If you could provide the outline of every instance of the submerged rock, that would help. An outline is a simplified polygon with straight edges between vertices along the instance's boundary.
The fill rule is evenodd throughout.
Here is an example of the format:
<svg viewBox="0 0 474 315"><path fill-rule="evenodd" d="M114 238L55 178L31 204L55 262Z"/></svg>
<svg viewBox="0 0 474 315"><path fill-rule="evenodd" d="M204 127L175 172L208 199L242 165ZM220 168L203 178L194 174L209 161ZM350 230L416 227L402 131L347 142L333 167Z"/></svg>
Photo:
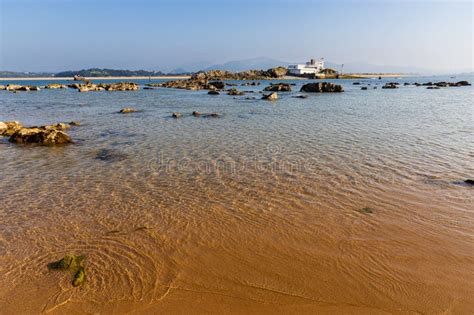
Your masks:
<svg viewBox="0 0 474 315"><path fill-rule="evenodd" d="M373 208L367 207L363 207L365 208L360 209L360 212L368 214L374 213L375 210Z"/></svg>
<svg viewBox="0 0 474 315"><path fill-rule="evenodd" d="M97 154L95 158L95 159L100 160L106 162L116 162L124 160L127 158L127 155L122 153L107 149L101 149Z"/></svg>
<svg viewBox="0 0 474 315"><path fill-rule="evenodd" d="M219 95L220 93L219 92L214 90L211 90L207 93L210 95Z"/></svg>
<svg viewBox="0 0 474 315"><path fill-rule="evenodd" d="M273 92L267 95L263 95L262 98L262 99L272 101L276 101L278 98L278 94L275 92Z"/></svg>
<svg viewBox="0 0 474 315"><path fill-rule="evenodd" d="M118 112L124 114L129 113L133 113L137 112L137 110L133 108L124 108L122 109Z"/></svg>
<svg viewBox="0 0 474 315"><path fill-rule="evenodd" d="M342 86L328 82L320 82L316 83L310 83L306 84L301 87L300 92L322 93L328 93L326 92L333 93L337 93L342 92L344 91Z"/></svg>
<svg viewBox="0 0 474 315"><path fill-rule="evenodd" d="M221 114L215 112L213 113L202 113L195 111L191 114L196 117L212 118L216 118L221 116Z"/></svg>
<svg viewBox="0 0 474 315"><path fill-rule="evenodd" d="M361 87L361 90L368 90L368 88L366 87Z"/></svg>

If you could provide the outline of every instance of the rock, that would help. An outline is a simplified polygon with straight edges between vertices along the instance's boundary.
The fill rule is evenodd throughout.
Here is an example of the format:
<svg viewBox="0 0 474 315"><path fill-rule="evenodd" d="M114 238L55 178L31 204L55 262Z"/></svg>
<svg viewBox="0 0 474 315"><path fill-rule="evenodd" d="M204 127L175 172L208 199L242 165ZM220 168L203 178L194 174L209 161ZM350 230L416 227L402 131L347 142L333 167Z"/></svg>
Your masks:
<svg viewBox="0 0 474 315"><path fill-rule="evenodd" d="M470 185L474 185L474 179L468 179L464 181L464 183Z"/></svg>
<svg viewBox="0 0 474 315"><path fill-rule="evenodd" d="M183 115L181 113L177 112L173 112L172 115L173 118L179 118Z"/></svg>
<svg viewBox="0 0 474 315"><path fill-rule="evenodd" d="M305 99L309 97L306 95L298 95L294 96L291 97L295 98L298 98Z"/></svg>
<svg viewBox="0 0 474 315"><path fill-rule="evenodd" d="M40 87L36 86L30 86L29 89L31 91L40 91Z"/></svg>
<svg viewBox="0 0 474 315"><path fill-rule="evenodd" d="M407 86L411 84L407 82L406 82L405 81L404 86Z"/></svg>
<svg viewBox="0 0 474 315"><path fill-rule="evenodd" d="M6 136L10 136L12 135L23 127L21 123L17 121L10 121L8 122L0 122L0 135Z"/></svg>
<svg viewBox="0 0 474 315"><path fill-rule="evenodd" d="M9 84L8 84L5 89L8 91L15 91L20 89L21 88L23 87L21 85Z"/></svg>
<svg viewBox="0 0 474 315"><path fill-rule="evenodd" d="M360 82L353 82L353 85L360 85Z"/></svg>
<svg viewBox="0 0 474 315"><path fill-rule="evenodd" d="M278 94L275 92L273 92L267 95L264 94L262 97L262 99L272 101L276 101L278 98Z"/></svg>
<svg viewBox="0 0 474 315"><path fill-rule="evenodd" d="M211 90L207 93L210 95L219 95L220 93L219 92L214 90Z"/></svg>
<svg viewBox="0 0 474 315"><path fill-rule="evenodd" d="M367 90L369 88L365 87L361 87L361 90Z"/></svg>
<svg viewBox="0 0 474 315"><path fill-rule="evenodd" d="M133 108L124 108L122 109L118 112L124 114L129 113L133 113L137 112L137 110Z"/></svg>
<svg viewBox="0 0 474 315"><path fill-rule="evenodd" d="M222 89L226 88L225 87L225 84L221 81L213 81L208 84L208 89L210 88L219 89L217 90Z"/></svg>
<svg viewBox="0 0 474 315"><path fill-rule="evenodd" d="M81 126L81 123L76 121L72 121L68 123L70 124L68 125L73 126Z"/></svg>
<svg viewBox="0 0 474 315"><path fill-rule="evenodd" d="M317 93L334 92L338 93L344 91L342 86L341 85L337 85L329 82L320 82L316 83L310 83L306 84L301 87L300 92L312 92Z"/></svg>
<svg viewBox="0 0 474 315"><path fill-rule="evenodd" d="M230 95L244 95L244 92L238 91L237 89L233 88L229 90L227 94Z"/></svg>
<svg viewBox="0 0 474 315"><path fill-rule="evenodd" d="M56 83L52 83L47 85L46 84L45 89L60 89L65 88L68 86Z"/></svg>
<svg viewBox="0 0 474 315"><path fill-rule="evenodd" d="M4 85L0 85L0 90L6 90L6 87Z"/></svg>
<svg viewBox="0 0 474 315"><path fill-rule="evenodd" d="M382 85L382 89L394 89L398 88L397 84L393 83L386 83L383 87Z"/></svg>
<svg viewBox="0 0 474 315"><path fill-rule="evenodd" d="M152 87L146 86L142 89L147 90L154 90L154 88Z"/></svg>
<svg viewBox="0 0 474 315"><path fill-rule="evenodd" d="M214 113L216 112L212 113L206 113L202 114L202 117L207 118L216 118L222 116L218 113Z"/></svg>
<svg viewBox="0 0 474 315"><path fill-rule="evenodd" d="M289 92L292 90L290 85L288 84L282 83L278 83L280 84L276 84L268 86L264 88L264 91L283 92Z"/></svg>
<svg viewBox="0 0 474 315"><path fill-rule="evenodd" d="M440 89L440 87L436 86L428 86L427 89Z"/></svg>
<svg viewBox="0 0 474 315"><path fill-rule="evenodd" d="M460 82L456 82L455 85L458 86L471 86L471 84L467 81L458 81Z"/></svg>
<svg viewBox="0 0 474 315"><path fill-rule="evenodd" d="M267 70L267 75L271 77L277 78L282 77L286 75L288 71L287 68L281 67L275 67L277 68L272 68Z"/></svg>
<svg viewBox="0 0 474 315"><path fill-rule="evenodd" d="M53 126L44 126L40 127L22 128L10 136L9 141L13 143L21 144L25 144L34 143L44 145L56 145L72 143L72 139L65 133L61 130L56 128Z"/></svg>
<svg viewBox="0 0 474 315"><path fill-rule="evenodd" d="M201 113L196 111L193 111L192 115L196 117L202 116L201 115Z"/></svg>

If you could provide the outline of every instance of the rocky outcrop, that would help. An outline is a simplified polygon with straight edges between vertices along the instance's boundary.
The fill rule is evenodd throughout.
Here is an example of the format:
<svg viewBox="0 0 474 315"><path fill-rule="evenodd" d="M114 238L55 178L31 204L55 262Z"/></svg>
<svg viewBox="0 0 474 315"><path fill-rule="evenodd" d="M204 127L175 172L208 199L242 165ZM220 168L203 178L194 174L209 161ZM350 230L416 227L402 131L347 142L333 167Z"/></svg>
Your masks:
<svg viewBox="0 0 474 315"><path fill-rule="evenodd" d="M266 70L251 70L242 72L234 73L228 71L218 70L212 70L205 72L199 72L193 75L190 79L183 80L167 81L162 83L150 84L146 84L149 86L153 86L169 88L173 88L193 90L210 89L208 90L223 89L221 80L256 80L280 78L286 74L287 70L286 68L279 67ZM215 80L219 80L217 86Z"/></svg>
<svg viewBox="0 0 474 315"><path fill-rule="evenodd" d="M13 143L22 144L27 144L34 143L44 145L56 145L72 143L72 140L63 130L67 129L64 124L59 124L55 125L37 127L22 128L17 131L10 136L9 141Z"/></svg>
<svg viewBox="0 0 474 315"><path fill-rule="evenodd" d="M77 89L79 92L102 91L135 91L139 90L139 85L135 83L131 82L120 82L116 83L111 83L107 84L107 83L94 84L90 83L82 84L75 83L68 85L68 87Z"/></svg>
<svg viewBox="0 0 474 315"><path fill-rule="evenodd" d="M288 92L292 91L291 87L289 84L283 83L279 83L277 84L273 84L264 88L264 91L281 92Z"/></svg>
<svg viewBox="0 0 474 315"><path fill-rule="evenodd" d="M127 107L129 108L124 108L119 111L119 113L124 114L130 113L134 113L138 111L137 110L133 108Z"/></svg>
<svg viewBox="0 0 474 315"><path fill-rule="evenodd" d="M344 91L342 86L328 82L319 82L317 83L310 83L306 84L301 87L300 92L325 93L328 92L336 92L336 93Z"/></svg>
<svg viewBox="0 0 474 315"><path fill-rule="evenodd" d="M263 95L262 98L262 99L272 101L276 101L278 98L278 94L275 92L273 92L267 95Z"/></svg>
<svg viewBox="0 0 474 315"><path fill-rule="evenodd" d="M12 92L19 91L38 91L41 89L37 86L25 86L13 84L8 84L5 88L5 90L10 91L14 91Z"/></svg>

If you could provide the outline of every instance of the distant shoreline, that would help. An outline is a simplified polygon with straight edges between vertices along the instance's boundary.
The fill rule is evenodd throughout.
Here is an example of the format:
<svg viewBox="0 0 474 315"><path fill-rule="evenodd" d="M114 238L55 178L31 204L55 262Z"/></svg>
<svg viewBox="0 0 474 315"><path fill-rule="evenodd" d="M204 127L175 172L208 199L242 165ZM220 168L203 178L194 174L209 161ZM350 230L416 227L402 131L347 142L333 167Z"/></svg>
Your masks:
<svg viewBox="0 0 474 315"><path fill-rule="evenodd" d="M150 79L150 80L173 79L188 79L192 76L178 75L176 76L129 76L93 77L87 77L84 79L91 80L145 80ZM365 74L352 73L348 74L343 74L340 79L347 79L370 78L376 78L380 77L385 78L391 78L402 77L415 76L417 75L409 74L386 73L384 74ZM0 78L0 81L46 81L50 80L63 81L74 81L73 77L17 77L13 78ZM287 75L282 78L276 78L273 80L291 80L306 79L301 77ZM320 78L323 79L338 79L331 76L332 77Z"/></svg>
<svg viewBox="0 0 474 315"><path fill-rule="evenodd" d="M121 76L110 77L87 77L84 79L91 80L114 80L121 79L119 80L137 79L139 80L150 79L154 80L159 79L187 79L191 76L150 76L152 77L146 76L129 76L125 77ZM17 77L13 78L0 78L0 81L20 81L24 80L31 81L50 80L67 81L74 81L73 77ZM80 82L79 80L75 82Z"/></svg>

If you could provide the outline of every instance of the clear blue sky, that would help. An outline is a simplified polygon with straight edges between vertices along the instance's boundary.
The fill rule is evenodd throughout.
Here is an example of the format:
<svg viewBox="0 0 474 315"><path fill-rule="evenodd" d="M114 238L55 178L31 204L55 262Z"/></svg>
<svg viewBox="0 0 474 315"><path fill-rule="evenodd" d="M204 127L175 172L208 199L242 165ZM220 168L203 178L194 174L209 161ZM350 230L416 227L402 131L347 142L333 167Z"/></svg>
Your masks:
<svg viewBox="0 0 474 315"><path fill-rule="evenodd" d="M95 67L159 70L167 70L184 65L198 63L218 63L261 56L288 61L298 61L320 56L338 63L365 63L416 67L440 70L468 70L473 68L473 1L395 1L383 0L363 1L257 0L226 1L168 0L164 1L130 0L0 0L0 70L27 71L54 71Z"/></svg>

